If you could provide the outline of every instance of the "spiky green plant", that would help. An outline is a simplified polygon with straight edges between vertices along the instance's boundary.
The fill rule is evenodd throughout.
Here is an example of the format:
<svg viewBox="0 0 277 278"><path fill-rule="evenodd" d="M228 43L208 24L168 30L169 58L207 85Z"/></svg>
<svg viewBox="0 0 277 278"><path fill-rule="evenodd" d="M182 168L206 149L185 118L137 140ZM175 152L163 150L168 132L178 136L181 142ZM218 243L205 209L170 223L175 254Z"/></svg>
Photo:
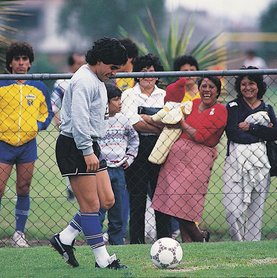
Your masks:
<svg viewBox="0 0 277 278"><path fill-rule="evenodd" d="M145 39L145 42L140 42L132 38L137 44L141 54L146 54L150 52L158 56L166 71L172 70L173 60L178 56L186 54L194 56L197 60L201 69L203 70L221 63L227 61L227 56L225 48L222 46L217 48L215 45L216 40L220 34L216 35L209 39L204 38L188 52L188 47L191 42L191 38L195 28L192 17L190 17L187 23L182 28L179 33L179 24L177 19L173 19L172 18L167 39L167 40L164 44L159 34L154 20L150 11L147 7L147 11L150 24L150 32L146 27L145 23L138 18L138 23L141 31ZM132 37L120 26L119 32L122 37Z"/></svg>
<svg viewBox="0 0 277 278"><path fill-rule="evenodd" d="M24 14L19 12L19 9L17 5L22 1L17 0L14 0L10 1L0 1L0 71L1 73L5 71L5 54L7 46L11 43L12 39L12 37L17 31L18 30L12 27L8 24L13 21L12 16L15 15L26 15Z"/></svg>

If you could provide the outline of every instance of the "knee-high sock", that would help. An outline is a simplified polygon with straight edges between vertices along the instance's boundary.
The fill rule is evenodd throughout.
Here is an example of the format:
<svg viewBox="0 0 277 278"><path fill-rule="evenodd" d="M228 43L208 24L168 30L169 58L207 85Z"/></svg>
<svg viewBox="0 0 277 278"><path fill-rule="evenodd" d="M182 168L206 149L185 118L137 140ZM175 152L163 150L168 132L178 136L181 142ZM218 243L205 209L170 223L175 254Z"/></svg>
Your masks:
<svg viewBox="0 0 277 278"><path fill-rule="evenodd" d="M82 230L86 238L87 244L93 249L104 245L104 243L102 235L101 227L99 219L99 215L98 212L85 212L87 213L82 212L80 213L81 217L81 224Z"/></svg>
<svg viewBox="0 0 277 278"><path fill-rule="evenodd" d="M101 227L103 230L103 225L106 215L106 210L102 208L100 208L99 213L99 218Z"/></svg>
<svg viewBox="0 0 277 278"><path fill-rule="evenodd" d="M25 196L17 196L17 199L15 208L16 226L16 231L20 231L24 233L25 227L29 213L30 207L30 198L29 194Z"/></svg>
<svg viewBox="0 0 277 278"><path fill-rule="evenodd" d="M78 211L74 217L69 224L71 227L79 231L80 233L82 229L81 222L81 215L79 211Z"/></svg>
<svg viewBox="0 0 277 278"><path fill-rule="evenodd" d="M92 212L88 213L88 212L85 213L81 212L81 222L82 230L86 238L87 244L91 247L93 252L95 256L96 261L100 267L105 267L112 262L110 262L111 258L106 249L106 247L104 243L102 234L101 230L101 226L98 212Z"/></svg>
<svg viewBox="0 0 277 278"><path fill-rule="evenodd" d="M80 212L77 212L76 214L69 224L59 235L60 235L60 239L62 243L67 245L71 245L74 239L78 236L82 229L81 224L81 217Z"/></svg>

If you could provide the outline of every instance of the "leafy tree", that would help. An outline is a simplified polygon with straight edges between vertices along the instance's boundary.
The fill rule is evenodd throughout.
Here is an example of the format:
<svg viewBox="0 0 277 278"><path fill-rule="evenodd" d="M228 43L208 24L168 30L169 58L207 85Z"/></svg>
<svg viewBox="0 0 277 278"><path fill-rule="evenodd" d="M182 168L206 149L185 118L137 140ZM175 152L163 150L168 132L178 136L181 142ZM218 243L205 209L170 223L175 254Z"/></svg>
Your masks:
<svg viewBox="0 0 277 278"><path fill-rule="evenodd" d="M277 1L273 0L270 4L267 9L262 15L260 19L260 30L263 32L277 32ZM264 43L262 48L261 49L261 54L264 58L268 60L276 57L277 42L271 42L269 43Z"/></svg>
<svg viewBox="0 0 277 278"><path fill-rule="evenodd" d="M24 5L24 0L18 0L2 1L0 0L0 25L1 23L0 30L0 73L3 73L7 72L5 62L6 51L11 42L14 40L19 31L20 26L17 21L22 20L22 16L28 16L31 14L22 12L22 5ZM35 55L35 60L31 68L30 73L35 72L42 72L55 73L56 69L52 65L48 58L44 53L40 55ZM54 81L47 82L52 86ZM15 28L15 25L19 27Z"/></svg>
<svg viewBox="0 0 277 278"><path fill-rule="evenodd" d="M218 35L208 39L204 38L202 40L189 50L188 49L191 43L191 39L195 26L191 17L182 28L180 32L178 27L179 25L178 19L174 18L171 21L167 38L167 40L162 39L157 28L157 24L149 8L147 9L148 19L150 23L150 31L147 25L141 18L137 19L141 31L144 37L143 42L138 41L122 27L120 29L120 33L122 37L129 37L137 43L142 54L146 54L150 52L158 56L160 59L166 71L172 70L173 60L177 57L185 54L194 56L198 61L200 69L207 69L227 60L227 55L224 47L215 47L214 44Z"/></svg>
<svg viewBox="0 0 277 278"><path fill-rule="evenodd" d="M5 62L5 56L6 50L10 43L13 36L16 32L17 31L16 29L9 26L9 24L12 20L13 15L17 15L20 14L18 8L15 6L17 5L19 1L0 1L0 20L1 24L0 33L0 72L2 73L6 71Z"/></svg>
<svg viewBox="0 0 277 278"><path fill-rule="evenodd" d="M140 17L143 22L147 18L146 7L154 11L153 16L159 26L162 25L165 13L165 9L164 0L92 0L66 0L61 10L59 18L59 29L61 33L67 31L67 35L73 32L83 39L88 39L89 44L92 39L97 39L106 36L111 36L115 37L117 33L117 28L119 24L134 36L140 36L136 16Z"/></svg>

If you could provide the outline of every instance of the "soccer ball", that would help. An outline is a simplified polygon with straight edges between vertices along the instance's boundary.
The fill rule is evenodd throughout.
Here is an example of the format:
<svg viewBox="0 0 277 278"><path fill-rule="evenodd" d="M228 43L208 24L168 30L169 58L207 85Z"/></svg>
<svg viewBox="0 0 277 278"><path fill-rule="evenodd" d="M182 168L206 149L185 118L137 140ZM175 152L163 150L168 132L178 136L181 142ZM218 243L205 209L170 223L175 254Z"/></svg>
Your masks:
<svg viewBox="0 0 277 278"><path fill-rule="evenodd" d="M152 246L150 251L150 255L151 259L155 266L159 268L174 268L179 264L182 259L183 255L183 252L179 242L171 238L165 237L164 238L158 239Z"/></svg>

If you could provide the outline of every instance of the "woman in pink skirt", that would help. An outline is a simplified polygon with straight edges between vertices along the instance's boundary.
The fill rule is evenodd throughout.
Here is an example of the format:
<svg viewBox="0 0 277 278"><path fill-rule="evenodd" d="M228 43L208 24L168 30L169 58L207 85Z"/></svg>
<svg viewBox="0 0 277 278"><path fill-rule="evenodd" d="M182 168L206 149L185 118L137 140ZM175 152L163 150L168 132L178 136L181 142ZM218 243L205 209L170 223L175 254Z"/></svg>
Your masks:
<svg viewBox="0 0 277 278"><path fill-rule="evenodd" d="M195 222L201 221L204 208L204 204L213 165L217 155L216 147L224 131L227 120L227 111L224 105L216 102L221 92L221 83L219 79L211 76L200 79L198 85L201 98L193 100L193 105L191 113L187 118L179 123L182 133L179 139L175 142L170 151L167 159L162 167L160 172L157 186L152 203L152 207L156 210L168 215L176 217L179 221L182 240L184 242L196 241L201 242L210 240L208 231L201 231Z"/></svg>

